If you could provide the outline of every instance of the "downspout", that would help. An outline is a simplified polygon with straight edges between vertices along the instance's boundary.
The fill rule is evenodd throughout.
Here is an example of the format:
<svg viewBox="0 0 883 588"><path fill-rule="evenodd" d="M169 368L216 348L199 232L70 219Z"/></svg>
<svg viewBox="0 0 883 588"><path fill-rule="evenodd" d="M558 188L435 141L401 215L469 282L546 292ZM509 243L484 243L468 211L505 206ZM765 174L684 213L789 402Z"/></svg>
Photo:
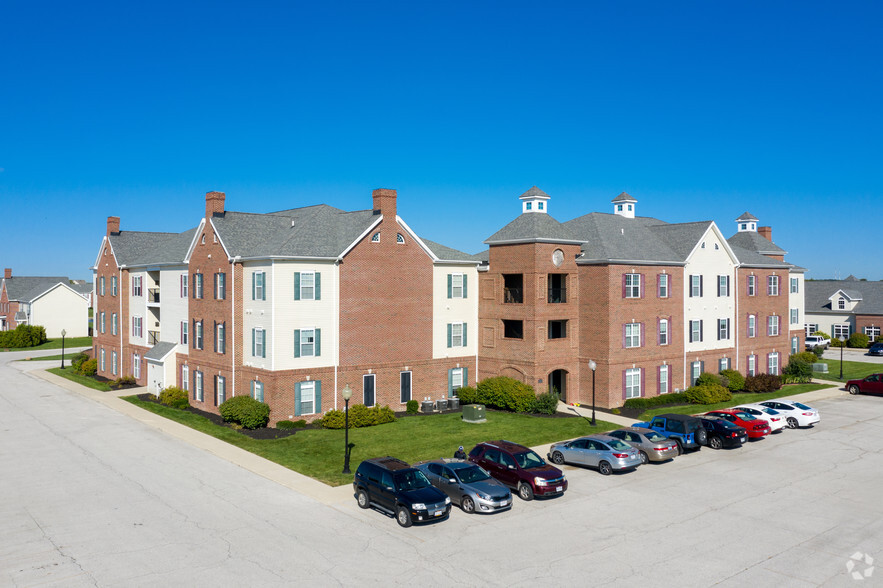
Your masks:
<svg viewBox="0 0 883 588"><path fill-rule="evenodd" d="M340 282L339 259L334 264L335 272L333 273L334 277L334 307L335 335L334 339L335 343L334 360L334 409L337 410L338 406L338 369L340 361L340 348L339 344L340 336L339 306L340 292Z"/></svg>
<svg viewBox="0 0 883 588"><path fill-rule="evenodd" d="M232 384L232 396L236 397L236 370L235 347L236 336L235 325L235 285L236 281L235 272L235 258L230 261L231 267L231 278L230 282L231 298L231 336L230 340L231 356Z"/></svg>
<svg viewBox="0 0 883 588"><path fill-rule="evenodd" d="M738 265L734 270L736 275L734 277L734 287L732 293L734 297L734 313L735 313L733 325L736 359L735 357L735 366L731 369L739 370L741 352L739 350L739 297L738 274Z"/></svg>
<svg viewBox="0 0 883 588"><path fill-rule="evenodd" d="M118 324L120 341L120 375L123 375L123 359L124 355L123 348L122 307L122 294L123 290L122 283L122 266L119 266L119 282L118 286L119 310L119 315L120 319ZM126 319L128 323L128 316Z"/></svg>

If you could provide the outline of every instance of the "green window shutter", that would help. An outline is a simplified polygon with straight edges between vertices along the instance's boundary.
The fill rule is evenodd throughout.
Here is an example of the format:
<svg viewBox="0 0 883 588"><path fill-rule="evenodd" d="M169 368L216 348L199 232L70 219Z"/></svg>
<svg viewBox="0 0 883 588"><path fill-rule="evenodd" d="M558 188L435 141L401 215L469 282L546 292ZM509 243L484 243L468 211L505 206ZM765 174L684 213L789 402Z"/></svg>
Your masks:
<svg viewBox="0 0 883 588"><path fill-rule="evenodd" d="M318 357L321 355L321 329L316 328L314 334L314 355Z"/></svg>
<svg viewBox="0 0 883 588"><path fill-rule="evenodd" d="M453 369L449 369L448 372L448 397L452 397L453 395Z"/></svg>
<svg viewBox="0 0 883 588"><path fill-rule="evenodd" d="M467 366L462 368L463 372L463 381L462 385L465 387L468 386L468 370Z"/></svg>
<svg viewBox="0 0 883 588"><path fill-rule="evenodd" d="M462 277L463 283L463 299L467 298L467 275L463 273L463 279Z"/></svg>
<svg viewBox="0 0 883 588"><path fill-rule="evenodd" d="M253 380L250 381L251 394L252 398L255 398L255 381Z"/></svg>
<svg viewBox="0 0 883 588"><path fill-rule="evenodd" d="M467 323L464 322L462 325L462 343L463 347L467 347Z"/></svg>
<svg viewBox="0 0 883 588"><path fill-rule="evenodd" d="M300 358L300 329L294 331L294 358Z"/></svg>
<svg viewBox="0 0 883 588"><path fill-rule="evenodd" d="M321 300L321 275L318 271L314 275L314 300Z"/></svg>
<svg viewBox="0 0 883 588"><path fill-rule="evenodd" d="M300 300L300 272L295 272L294 277L294 300Z"/></svg>
<svg viewBox="0 0 883 588"><path fill-rule="evenodd" d="M452 324L448 323L450 324L447 324L447 347L450 348L452 347Z"/></svg>
<svg viewBox="0 0 883 588"><path fill-rule="evenodd" d="M266 330L262 328L262 343L263 341L262 350L262 358L266 358L266 350L268 343L266 336Z"/></svg>
<svg viewBox="0 0 883 588"><path fill-rule="evenodd" d="M322 414L321 405L321 381L315 381L314 386L314 393L315 397L314 404L314 412L318 414Z"/></svg>
<svg viewBox="0 0 883 588"><path fill-rule="evenodd" d="M295 383L295 416L301 416L301 383Z"/></svg>
<svg viewBox="0 0 883 588"><path fill-rule="evenodd" d="M450 299L452 298L452 274L447 274L447 298Z"/></svg>
<svg viewBox="0 0 883 588"><path fill-rule="evenodd" d="M251 332L251 354L254 358L256 350L255 339L255 329L253 328Z"/></svg>
<svg viewBox="0 0 883 588"><path fill-rule="evenodd" d="M266 293L267 289L266 278L266 272L262 272L262 296L261 300L266 300Z"/></svg>
<svg viewBox="0 0 883 588"><path fill-rule="evenodd" d="M256 300L256 274L254 271L252 274L252 300ZM194 281L194 287L195 285L195 279Z"/></svg>

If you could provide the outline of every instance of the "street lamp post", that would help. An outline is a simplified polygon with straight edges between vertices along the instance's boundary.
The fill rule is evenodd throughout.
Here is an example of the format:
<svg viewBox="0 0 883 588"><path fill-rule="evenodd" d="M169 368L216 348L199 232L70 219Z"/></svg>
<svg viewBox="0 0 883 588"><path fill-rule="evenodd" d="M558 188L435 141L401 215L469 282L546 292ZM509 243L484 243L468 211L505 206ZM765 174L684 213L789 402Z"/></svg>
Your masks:
<svg viewBox="0 0 883 588"><path fill-rule="evenodd" d="M61 332L62 336L62 344L61 365L62 370L64 367L64 356L65 342L66 330L63 329Z"/></svg>
<svg viewBox="0 0 883 588"><path fill-rule="evenodd" d="M846 339L843 335L837 338L841 342L840 349L841 353L840 354L840 370L839 379L843 380L843 349L845 346Z"/></svg>
<svg viewBox="0 0 883 588"><path fill-rule="evenodd" d="M348 383L344 388L342 392L343 399L345 400L345 459L343 471L342 473L347 474L351 473L349 465L350 455L350 446L348 440L348 403L352 396L352 390Z"/></svg>
<svg viewBox="0 0 883 588"><path fill-rule="evenodd" d="M595 375L597 366L596 361L590 360L588 365L592 371L592 412L591 425L595 426Z"/></svg>

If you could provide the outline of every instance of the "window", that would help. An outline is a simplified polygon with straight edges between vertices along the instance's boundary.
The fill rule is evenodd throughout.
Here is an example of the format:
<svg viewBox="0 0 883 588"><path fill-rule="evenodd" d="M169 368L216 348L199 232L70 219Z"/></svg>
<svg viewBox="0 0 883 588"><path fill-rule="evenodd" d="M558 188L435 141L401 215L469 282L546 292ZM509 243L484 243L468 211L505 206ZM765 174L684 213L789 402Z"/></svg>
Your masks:
<svg viewBox="0 0 883 588"><path fill-rule="evenodd" d="M850 324L833 324L832 327L832 334L834 338L841 338L848 339L850 335Z"/></svg>
<svg viewBox="0 0 883 588"><path fill-rule="evenodd" d="M111 295L113 296L117 296L118 290L117 276L112 276L111 279Z"/></svg>
<svg viewBox="0 0 883 588"><path fill-rule="evenodd" d="M725 319L718 319L718 340L727 340L731 337L729 336L730 326L730 319L729 318Z"/></svg>
<svg viewBox="0 0 883 588"><path fill-rule="evenodd" d="M690 297L701 297L703 294L703 275L690 275Z"/></svg>
<svg viewBox="0 0 883 588"><path fill-rule="evenodd" d="M225 323L215 323L215 350L217 353L224 354L226 350L226 330Z"/></svg>
<svg viewBox="0 0 883 588"><path fill-rule="evenodd" d="M99 317L99 329L101 333L106 333L105 312L101 311Z"/></svg>
<svg viewBox="0 0 883 588"><path fill-rule="evenodd" d="M296 300L321 300L321 274L317 272L296 272L294 275L295 280L294 295Z"/></svg>
<svg viewBox="0 0 883 588"><path fill-rule="evenodd" d="M321 336L321 329L301 329L294 332L294 339L295 357L317 357L321 355L321 344L320 340Z"/></svg>
<svg viewBox="0 0 883 588"><path fill-rule="evenodd" d="M729 276L722 276L718 276L718 297L729 297Z"/></svg>
<svg viewBox="0 0 883 588"><path fill-rule="evenodd" d="M102 371L106 371L106 354L104 349L102 348L100 351L99 358L100 370Z"/></svg>
<svg viewBox="0 0 883 588"><path fill-rule="evenodd" d="M670 276L667 274L658 274L658 298L669 298L669 288L670 290L669 282Z"/></svg>
<svg viewBox="0 0 883 588"><path fill-rule="evenodd" d="M791 308L793 309L790 309L790 324L794 325L799 323L799 309L795 308Z"/></svg>
<svg viewBox="0 0 883 588"><path fill-rule="evenodd" d="M624 347L626 348L641 347L641 331L642 323L628 323L624 325Z"/></svg>
<svg viewBox="0 0 883 588"><path fill-rule="evenodd" d="M132 281L132 295L138 297L142 296L142 276L133 276Z"/></svg>
<svg viewBox="0 0 883 588"><path fill-rule="evenodd" d="M747 296L756 296L756 275L749 275L747 278Z"/></svg>
<svg viewBox="0 0 883 588"><path fill-rule="evenodd" d="M845 309L846 305L846 303L845 299L841 298L839 298L838 301L838 309L842 310Z"/></svg>
<svg viewBox="0 0 883 588"><path fill-rule="evenodd" d="M194 399L197 401L202 402L204 398L203 379L203 372L196 370L194 372Z"/></svg>
<svg viewBox="0 0 883 588"><path fill-rule="evenodd" d="M747 223L741 223L740 228L742 231L747 230Z"/></svg>
<svg viewBox="0 0 883 588"><path fill-rule="evenodd" d="M405 242L404 236L400 233L397 233L397 235L396 240L397 244L404 244Z"/></svg>
<svg viewBox="0 0 883 588"><path fill-rule="evenodd" d="M116 335L117 333L117 313L112 313L111 327L111 331L112 335Z"/></svg>
<svg viewBox="0 0 883 588"><path fill-rule="evenodd" d="M193 276L193 297L196 299L202 299L204 291L203 290L203 274L199 273L195 273Z"/></svg>
<svg viewBox="0 0 883 588"><path fill-rule="evenodd" d="M747 375L752 376L756 375L756 361L757 355L749 355L747 358Z"/></svg>
<svg viewBox="0 0 883 588"><path fill-rule="evenodd" d="M747 335L750 339L756 337L756 315L748 315L747 326Z"/></svg>
<svg viewBox="0 0 883 588"><path fill-rule="evenodd" d="M260 402L264 402L264 384L261 382L252 380L251 383L251 394L254 399Z"/></svg>
<svg viewBox="0 0 883 588"><path fill-rule="evenodd" d="M873 342L877 340L880 337L881 331L880 327L874 326L866 326L863 330L864 334L868 336L870 341Z"/></svg>
<svg viewBox="0 0 883 588"><path fill-rule="evenodd" d="M138 338L142 337L143 318L139 316L133 316L133 326L132 333L134 337Z"/></svg>
<svg viewBox="0 0 883 588"><path fill-rule="evenodd" d="M111 356L111 373L114 375L118 374L117 373L117 353L116 351L112 351Z"/></svg>
<svg viewBox="0 0 883 588"><path fill-rule="evenodd" d="M226 299L226 273L221 272L214 274L214 295L215 299L222 300Z"/></svg>
<svg viewBox="0 0 883 588"><path fill-rule="evenodd" d="M623 283L623 298L642 298L642 274L629 273L624 274Z"/></svg>
<svg viewBox="0 0 883 588"><path fill-rule="evenodd" d="M460 347L465 347L467 339L466 332L466 323L449 323L447 326L447 348Z"/></svg>
<svg viewBox="0 0 883 588"><path fill-rule="evenodd" d="M532 210L532 204L531 202L527 202L526 205L526 210Z"/></svg>
<svg viewBox="0 0 883 588"><path fill-rule="evenodd" d="M504 284L504 303L523 303L523 274L503 274Z"/></svg>
<svg viewBox="0 0 883 588"><path fill-rule="evenodd" d="M690 331L689 342L699 342L703 341L703 320L690 320Z"/></svg>
<svg viewBox="0 0 883 588"><path fill-rule="evenodd" d="M729 369L730 365L730 361L729 358L721 358L719 361L719 372L722 372Z"/></svg>
<svg viewBox="0 0 883 588"><path fill-rule="evenodd" d="M266 357L265 340L265 330L258 328L252 328L252 357Z"/></svg>
<svg viewBox="0 0 883 588"><path fill-rule="evenodd" d="M695 361L691 363L691 369L690 373L691 377L691 386L695 385L703 371L704 366L702 361Z"/></svg>
<svg viewBox="0 0 883 588"><path fill-rule="evenodd" d="M215 378L215 405L220 406L226 399L226 380L224 376L217 375Z"/></svg>
<svg viewBox="0 0 883 588"><path fill-rule="evenodd" d="M567 303L567 274L549 274L547 279L548 287L548 303L558 304L559 303Z"/></svg>
<svg viewBox="0 0 883 588"><path fill-rule="evenodd" d="M186 364L181 367L181 388L185 391L189 391L190 387L189 380L189 368Z"/></svg>
<svg viewBox="0 0 883 588"><path fill-rule="evenodd" d="M790 292L793 293L799 293L799 281L797 277L791 277L790 280Z"/></svg>
<svg viewBox="0 0 883 588"><path fill-rule="evenodd" d="M467 279L464 274L448 274L447 279L447 298L467 298L467 288L466 290Z"/></svg>
<svg viewBox="0 0 883 588"><path fill-rule="evenodd" d="M299 416L319 413L321 405L320 395L321 387L321 382L317 381L306 381L295 384L295 415Z"/></svg>
<svg viewBox="0 0 883 588"><path fill-rule="evenodd" d="M519 339L523 339L523 321L517 320L507 320L503 319L504 333L504 338Z"/></svg>
<svg viewBox="0 0 883 588"><path fill-rule="evenodd" d="M567 337L567 320L550 320L548 323L548 339L562 339Z"/></svg>
<svg viewBox="0 0 883 588"><path fill-rule="evenodd" d="M538 204L538 210L543 210L544 208L544 203L540 201L540 202L536 203Z"/></svg>
<svg viewBox="0 0 883 588"><path fill-rule="evenodd" d="M769 296L779 296L779 277L775 275L772 275L767 277L767 292Z"/></svg>
<svg viewBox="0 0 883 588"><path fill-rule="evenodd" d="M659 319L658 326L658 345L669 345L669 319Z"/></svg>
<svg viewBox="0 0 883 588"><path fill-rule="evenodd" d="M792 355L798 353L799 349L799 338L795 336L791 338L791 350L790 352Z"/></svg>
<svg viewBox="0 0 883 588"><path fill-rule="evenodd" d="M372 235L371 242L374 243L379 243L380 241L380 232L376 232Z"/></svg>
<svg viewBox="0 0 883 588"><path fill-rule="evenodd" d="M768 336L779 336L779 316L773 315L768 318Z"/></svg>
<svg viewBox="0 0 883 588"><path fill-rule="evenodd" d="M367 375L363 375L363 404L367 407L373 406L375 402L375 374L369 374Z"/></svg>
<svg viewBox="0 0 883 588"><path fill-rule="evenodd" d="M819 330L818 325L819 324L805 324L805 333L806 337L811 335Z"/></svg>
<svg viewBox="0 0 883 588"><path fill-rule="evenodd" d="M457 396L457 391L466 385L466 368L454 368L449 370L449 376L448 397L452 397Z"/></svg>
<svg viewBox="0 0 883 588"><path fill-rule="evenodd" d="M194 321L194 340L193 338L194 349L200 349L200 350L204 348L203 329L203 321Z"/></svg>
<svg viewBox="0 0 883 588"><path fill-rule="evenodd" d="M188 321L182 321L180 329L180 343L184 345L188 345Z"/></svg>
<svg viewBox="0 0 883 588"><path fill-rule="evenodd" d="M779 353L769 353L768 356L768 374L773 375L779 375Z"/></svg>
<svg viewBox="0 0 883 588"><path fill-rule="evenodd" d="M411 400L411 393L412 371L404 371L400 373L400 402L403 404Z"/></svg>
<svg viewBox="0 0 883 588"><path fill-rule="evenodd" d="M99 294L102 296L106 295L105 294L105 278L106 277L102 276L99 279Z"/></svg>
<svg viewBox="0 0 883 588"><path fill-rule="evenodd" d="M625 371L624 379L625 387L624 393L626 399L640 397L641 395L641 390L642 368L631 368L626 370Z"/></svg>
<svg viewBox="0 0 883 588"><path fill-rule="evenodd" d="M188 285L189 277L186 273L180 276L180 298L188 298Z"/></svg>
<svg viewBox="0 0 883 588"><path fill-rule="evenodd" d="M669 384L669 377L670 365L663 365L659 366L658 377L658 393L661 394L669 393L670 389Z"/></svg>

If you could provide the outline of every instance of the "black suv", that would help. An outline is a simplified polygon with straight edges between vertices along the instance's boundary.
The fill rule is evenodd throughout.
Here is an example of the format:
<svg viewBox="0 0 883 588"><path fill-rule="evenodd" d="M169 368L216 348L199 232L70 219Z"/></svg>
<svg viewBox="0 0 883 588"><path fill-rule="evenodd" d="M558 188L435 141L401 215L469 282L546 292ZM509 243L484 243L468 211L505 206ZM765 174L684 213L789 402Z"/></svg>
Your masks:
<svg viewBox="0 0 883 588"><path fill-rule="evenodd" d="M447 519L451 510L451 500L447 495L433 486L422 472L399 459L391 457L366 459L358 466L353 485L358 505L364 509L373 506L395 517L402 527L409 527L415 522L425 522Z"/></svg>
<svg viewBox="0 0 883 588"><path fill-rule="evenodd" d="M710 448L714 449L740 447L747 441L747 434L746 429L720 417L712 416L706 416L704 417L698 417L706 431L707 435L707 443Z"/></svg>

